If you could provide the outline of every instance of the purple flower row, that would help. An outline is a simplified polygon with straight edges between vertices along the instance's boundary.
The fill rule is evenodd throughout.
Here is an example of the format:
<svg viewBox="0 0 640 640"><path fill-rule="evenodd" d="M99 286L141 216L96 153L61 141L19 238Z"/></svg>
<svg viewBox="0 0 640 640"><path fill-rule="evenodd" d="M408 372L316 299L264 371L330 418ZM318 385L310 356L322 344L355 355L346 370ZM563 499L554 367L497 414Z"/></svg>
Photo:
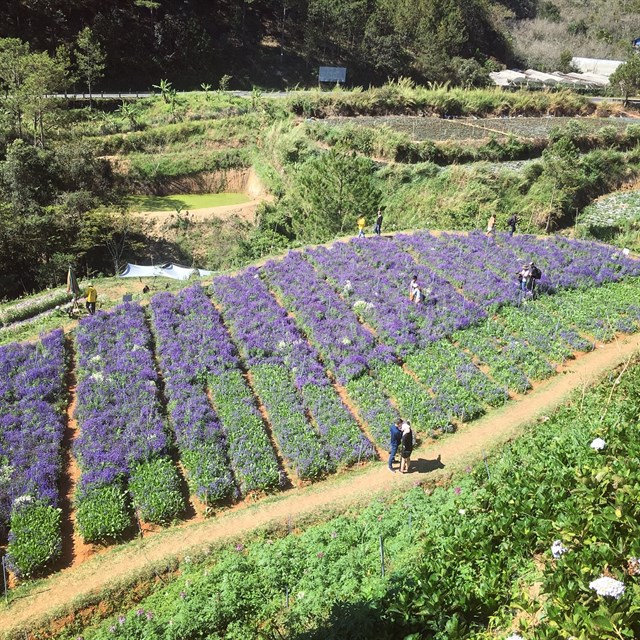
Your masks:
<svg viewBox="0 0 640 640"><path fill-rule="evenodd" d="M243 493L256 489L264 489L280 485L280 476L276 457L254 403L253 395L243 378L237 353L220 315L202 289L198 285L184 290L176 297L166 294L153 297L152 302L155 329L158 336L158 346L163 368L166 372L170 408L179 446L191 452L205 445L215 451L215 460L206 472L211 477L208 486L200 486L197 493L211 496L226 486L227 478L224 472L224 463L228 460ZM211 394L212 406L207 397L207 391ZM193 462L197 465L197 456L193 455ZM197 427L192 423L197 418Z"/></svg>
<svg viewBox="0 0 640 640"><path fill-rule="evenodd" d="M357 249L372 270L383 270L387 272L390 279L397 283L397 287L406 291L408 296L409 284L413 276L417 276L419 285L423 291L428 291L426 301L415 307L416 319L420 327L420 345L424 346L434 341L449 335L454 331L474 324L486 317L486 313L480 306L466 299L441 275L429 266L417 263L410 254L403 250L403 245L396 240L388 238L373 238L357 243Z"/></svg>
<svg viewBox="0 0 640 640"><path fill-rule="evenodd" d="M363 374L372 362L386 362L393 361L394 357L392 350L386 346L377 344L372 334L360 324L348 305L339 297L328 283L320 278L310 263L298 253L290 252L281 262L270 262L265 265L265 271L270 281L281 293L286 305L294 311L299 322L321 353L325 363L329 365L340 382L345 383L349 380Z"/></svg>
<svg viewBox="0 0 640 640"><path fill-rule="evenodd" d="M515 276L520 266L509 261L509 270L505 272L501 269L492 270L487 266L496 250L495 239L482 234L471 234L467 236L460 236L444 234L438 237L425 233L418 233L413 235L397 236L398 249L411 251L420 262L430 265L461 290L466 298L484 307L494 304L515 303L518 298L518 290Z"/></svg>
<svg viewBox="0 0 640 640"><path fill-rule="evenodd" d="M13 508L22 501L42 501L55 508L58 502L58 480L61 462L60 450L64 427L61 412L64 396L65 355L62 330L57 330L43 337L39 344L11 344L0 348L0 526L5 526L9 519Z"/></svg>
<svg viewBox="0 0 640 640"><path fill-rule="evenodd" d="M111 313L100 313L81 320L76 331L76 342L79 359L76 414L80 427L80 434L74 446L82 472L80 483L82 493L94 487L104 486L129 475L133 464L165 454L169 444L167 434L161 417L157 391L157 375L149 346L151 339L142 308L134 304L124 304Z"/></svg>
<svg viewBox="0 0 640 640"><path fill-rule="evenodd" d="M231 325L236 340L256 379L262 375L262 366L268 365L292 372L277 378L285 386L297 387L298 393L293 389L281 389L279 398L286 394L292 404L288 413L292 416L298 412L302 418L307 411L322 437L322 445L334 464L343 464L370 457L374 449L360 431L355 421L331 386L319 359L317 351L308 344L284 309L280 307L263 282L259 279L257 270L251 269L239 276L217 278L212 285L216 298L222 304L224 315ZM307 439L318 440L318 433L303 419L278 421L271 419L282 451L290 464L297 468L301 467L293 457L301 448L293 441ZM300 430L291 431L293 424ZM306 457L308 447L302 447Z"/></svg>
<svg viewBox="0 0 640 640"><path fill-rule="evenodd" d="M394 278L390 278L387 270L373 268L356 252L353 243L336 243L329 248L319 247L309 250L306 254L323 274L327 277L337 291L359 317L373 326L382 340L396 349L402 355L412 352L420 342L420 329L415 320L415 305L411 304L408 298L408 282L399 282Z"/></svg>
<svg viewBox="0 0 640 640"><path fill-rule="evenodd" d="M197 377L191 367L200 361L195 353L187 355L187 350L200 348L199 340L193 341L193 315L189 316L188 292L179 297L166 293L157 294L151 300L152 317L156 338L156 349L162 369L170 419L176 435L176 441L186 472L187 480L191 490L201 500L209 504L234 495L236 489L229 465L226 437L219 420L208 400L205 381Z"/></svg>

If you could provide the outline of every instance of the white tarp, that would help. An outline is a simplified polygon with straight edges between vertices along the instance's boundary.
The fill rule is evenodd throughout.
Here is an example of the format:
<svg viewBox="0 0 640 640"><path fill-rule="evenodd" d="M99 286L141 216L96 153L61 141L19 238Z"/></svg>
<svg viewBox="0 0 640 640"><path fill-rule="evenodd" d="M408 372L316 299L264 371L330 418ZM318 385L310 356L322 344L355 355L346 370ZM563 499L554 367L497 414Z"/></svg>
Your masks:
<svg viewBox="0 0 640 640"><path fill-rule="evenodd" d="M156 265L147 266L131 264L127 264L123 271L119 275L119 277L166 277L179 280L188 280L191 276L199 277L210 276L213 272L207 270L184 267L169 263L160 266Z"/></svg>
<svg viewBox="0 0 640 640"><path fill-rule="evenodd" d="M609 77L624 62L618 60L598 59L577 57L573 57L571 63L575 67L582 73L599 75Z"/></svg>

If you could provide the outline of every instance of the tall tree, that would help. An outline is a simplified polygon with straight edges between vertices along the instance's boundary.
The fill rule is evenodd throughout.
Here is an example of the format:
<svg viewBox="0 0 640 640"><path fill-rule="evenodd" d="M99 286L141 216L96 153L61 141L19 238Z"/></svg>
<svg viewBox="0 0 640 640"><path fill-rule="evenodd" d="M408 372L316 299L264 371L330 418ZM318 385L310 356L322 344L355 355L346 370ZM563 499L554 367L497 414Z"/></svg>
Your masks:
<svg viewBox="0 0 640 640"><path fill-rule="evenodd" d="M95 37L93 33L89 27L86 27L78 33L76 40L76 49L75 54L78 71L81 77L86 83L89 95L89 106L91 109L92 101L92 90L96 82L103 77L106 66L106 55L100 43Z"/></svg>
<svg viewBox="0 0 640 640"><path fill-rule="evenodd" d="M367 158L333 149L309 160L300 167L299 178L302 185L302 197L308 204L297 226L296 232L307 240L323 240L355 228L357 218L361 216L371 219L379 206L381 195L374 176L375 164Z"/></svg>
<svg viewBox="0 0 640 640"><path fill-rule="evenodd" d="M627 104L630 96L637 94L640 90L640 53L632 52L627 61L619 66L609 79L610 85L624 97L625 104Z"/></svg>

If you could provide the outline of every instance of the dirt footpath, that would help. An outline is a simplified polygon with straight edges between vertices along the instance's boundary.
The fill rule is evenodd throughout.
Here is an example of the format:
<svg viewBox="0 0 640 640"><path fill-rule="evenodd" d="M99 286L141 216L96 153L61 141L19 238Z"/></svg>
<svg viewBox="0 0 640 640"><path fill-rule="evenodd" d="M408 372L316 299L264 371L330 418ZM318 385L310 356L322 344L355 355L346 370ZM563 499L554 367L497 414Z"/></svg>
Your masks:
<svg viewBox="0 0 640 640"><path fill-rule="evenodd" d="M520 434L527 423L549 414L574 391L582 389L610 370L640 351L640 334L621 338L567 363L556 376L538 385L533 391L478 420L466 425L454 435L414 451L414 464L417 470L407 475L390 474L384 461L342 474L319 484L300 489L294 489L254 504L245 504L204 522L172 528L151 537L105 551L78 567L61 571L36 586L30 595L18 599L0 612L0 628L5 632L21 628L27 629L47 615L81 597L94 593L137 574L147 565L182 556L215 541L230 539L235 542L245 533L270 523L295 525L301 518L328 509L343 509L393 488L426 480L435 480L480 459L484 452Z"/></svg>

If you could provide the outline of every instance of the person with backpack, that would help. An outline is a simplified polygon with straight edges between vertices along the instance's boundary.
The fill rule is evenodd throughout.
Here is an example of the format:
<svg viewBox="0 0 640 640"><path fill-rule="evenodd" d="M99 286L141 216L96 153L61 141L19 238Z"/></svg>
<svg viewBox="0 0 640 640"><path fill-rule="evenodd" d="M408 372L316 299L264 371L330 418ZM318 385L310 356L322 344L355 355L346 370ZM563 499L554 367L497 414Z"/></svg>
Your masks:
<svg viewBox="0 0 640 640"><path fill-rule="evenodd" d="M402 448L400 468L400 473L406 473L409 471L411 454L413 447L413 432L409 421L407 421L402 424Z"/></svg>
<svg viewBox="0 0 640 640"><path fill-rule="evenodd" d="M529 270L530 274L529 279L527 286L528 291L533 295L535 290L537 286L537 281L539 281L542 275L541 271L533 261L529 265Z"/></svg>
<svg viewBox="0 0 640 640"><path fill-rule="evenodd" d="M516 226L519 220L517 214L514 213L508 220L507 222L509 229L509 236L513 236L516 230Z"/></svg>

